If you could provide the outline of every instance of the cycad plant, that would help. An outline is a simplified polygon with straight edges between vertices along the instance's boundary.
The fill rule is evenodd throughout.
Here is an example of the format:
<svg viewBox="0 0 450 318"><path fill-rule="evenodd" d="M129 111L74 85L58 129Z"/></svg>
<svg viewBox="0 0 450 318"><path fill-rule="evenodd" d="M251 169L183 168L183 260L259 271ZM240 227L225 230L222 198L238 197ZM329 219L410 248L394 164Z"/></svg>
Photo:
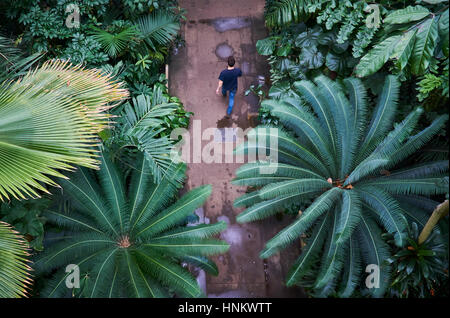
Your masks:
<svg viewBox="0 0 450 318"><path fill-rule="evenodd" d="M72 66L67 62L55 60L46 62L45 64L15 81L6 81L0 84L0 200L8 199L10 195L18 199L39 196L38 190L48 192L42 183L57 186L56 182L49 177L64 177L61 170L71 170L75 164L97 169L98 165L93 148L98 142L96 134L108 126L109 116L106 111L119 101L128 96L128 92L110 78L96 70L87 70L77 66Z"/></svg>
<svg viewBox="0 0 450 318"><path fill-rule="evenodd" d="M14 230L6 223L0 221L0 298L15 298L27 296L29 287L31 280L30 276L31 268L29 265L28 255L28 244L25 239Z"/></svg>
<svg viewBox="0 0 450 318"><path fill-rule="evenodd" d="M148 163L141 155L138 159L136 169L132 172L128 189L124 186L125 181L122 175L106 153L101 153L102 168L96 173L83 168L63 182L64 190L73 208L70 213L53 211L49 211L45 213L49 220L67 229L65 236L57 243L47 248L35 264L38 273L57 270L53 278L40 294L47 297L56 297L70 294L65 282L69 274L65 272L66 265L73 264L79 266L82 282L76 296L93 297L167 297L173 293L182 296L193 297L200 296L202 292L195 279L188 271L181 266L182 262L200 267L213 274L217 274L217 266L205 256L225 252L229 247L225 242L209 237L222 231L227 226L224 222L186 226L187 218L193 214L195 209L202 205L211 193L211 189L209 185L196 188L176 200L179 184L171 181L182 177L185 172L185 164L178 164L173 173L167 173L158 183L154 183Z"/></svg>
<svg viewBox="0 0 450 318"><path fill-rule="evenodd" d="M415 132L414 128L422 112L421 108L414 110L401 122L394 125L400 84L396 77L388 75L369 122L370 111L365 88L359 79L349 78L339 82L332 81L324 76L318 76L314 82L304 81L294 82L294 97L263 101L262 106L270 110L271 114L279 118L285 129L278 129L278 165L275 173L267 175L266 162L249 163L239 168L233 183L242 186L251 186L260 188L237 199L234 205L249 207L236 218L240 222L248 222L268 217L293 205L307 206L292 223L267 242L265 249L261 253L261 258L267 258L296 240L305 232L308 237L306 246L287 277L287 285L304 284L312 279L312 285L318 296L326 296L336 290L339 296L346 297L352 295L356 288L363 290L364 282L361 277L367 264L376 264L380 270L380 287L366 290L374 296L382 296L389 285L391 267L383 262L391 255L388 245L380 236L385 231L394 234L396 245L404 247L408 220L423 219L427 214L426 204L431 205L427 197L448 192L448 161L422 162L408 167L401 163L431 139L444 125L448 116L440 116L423 131ZM269 130L265 129L257 131L258 141L250 140L237 148L238 154L257 149L264 152L272 150L269 142L259 144L261 138L266 139L273 133Z"/></svg>

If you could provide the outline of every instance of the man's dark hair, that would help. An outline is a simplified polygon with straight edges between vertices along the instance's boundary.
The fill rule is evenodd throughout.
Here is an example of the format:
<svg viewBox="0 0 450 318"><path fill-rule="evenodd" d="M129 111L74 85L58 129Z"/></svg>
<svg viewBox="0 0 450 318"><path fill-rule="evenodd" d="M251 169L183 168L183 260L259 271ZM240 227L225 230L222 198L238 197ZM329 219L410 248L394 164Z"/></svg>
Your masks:
<svg viewBox="0 0 450 318"><path fill-rule="evenodd" d="M232 67L235 65L235 60L233 56L229 56L228 59L228 64L231 68Z"/></svg>

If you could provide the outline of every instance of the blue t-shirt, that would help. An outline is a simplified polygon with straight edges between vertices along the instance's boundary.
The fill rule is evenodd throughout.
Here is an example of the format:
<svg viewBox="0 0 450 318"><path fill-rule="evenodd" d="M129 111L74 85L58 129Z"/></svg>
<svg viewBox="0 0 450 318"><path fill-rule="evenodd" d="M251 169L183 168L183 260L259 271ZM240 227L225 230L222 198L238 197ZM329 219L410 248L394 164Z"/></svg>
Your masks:
<svg viewBox="0 0 450 318"><path fill-rule="evenodd" d="M237 90L238 81L237 80L238 77L242 76L242 72L239 68L235 68L231 70L225 69L227 70L224 70L220 73L219 80L223 81L223 89L226 91L231 90L229 91Z"/></svg>

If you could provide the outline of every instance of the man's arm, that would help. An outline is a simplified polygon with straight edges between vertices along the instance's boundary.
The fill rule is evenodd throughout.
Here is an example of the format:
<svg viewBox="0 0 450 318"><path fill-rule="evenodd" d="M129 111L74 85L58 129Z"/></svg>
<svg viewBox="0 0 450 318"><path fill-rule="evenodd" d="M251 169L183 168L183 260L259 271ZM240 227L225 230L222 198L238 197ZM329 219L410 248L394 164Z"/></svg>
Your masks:
<svg viewBox="0 0 450 318"><path fill-rule="evenodd" d="M221 93L219 93L221 86L222 88L223 82L222 80L219 80L218 86L216 90L216 94L220 95L219 94Z"/></svg>

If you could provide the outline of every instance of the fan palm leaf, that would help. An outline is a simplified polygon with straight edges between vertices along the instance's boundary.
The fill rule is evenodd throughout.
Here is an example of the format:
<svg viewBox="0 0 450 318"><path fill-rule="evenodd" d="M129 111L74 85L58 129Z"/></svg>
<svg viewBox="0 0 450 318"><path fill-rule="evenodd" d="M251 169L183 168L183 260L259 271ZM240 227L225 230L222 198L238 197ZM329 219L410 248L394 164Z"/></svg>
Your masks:
<svg viewBox="0 0 450 318"><path fill-rule="evenodd" d="M99 163L96 158L96 151L92 149L98 142L96 134L109 125L109 115L105 112L128 95L127 91L121 88L121 84L116 83L96 70L87 70L77 66L72 66L66 62L56 60L47 62L16 81L3 82L0 87L0 200L9 199L10 195L16 198L39 197L38 190L48 192L41 183L57 186L50 176L65 178L61 170L73 170L75 165L97 168Z"/></svg>
<svg viewBox="0 0 450 318"><path fill-rule="evenodd" d="M11 226L4 222L0 222L0 298L15 298L27 296L31 281L30 275L31 269L28 258L28 244L25 239L13 230Z"/></svg>

